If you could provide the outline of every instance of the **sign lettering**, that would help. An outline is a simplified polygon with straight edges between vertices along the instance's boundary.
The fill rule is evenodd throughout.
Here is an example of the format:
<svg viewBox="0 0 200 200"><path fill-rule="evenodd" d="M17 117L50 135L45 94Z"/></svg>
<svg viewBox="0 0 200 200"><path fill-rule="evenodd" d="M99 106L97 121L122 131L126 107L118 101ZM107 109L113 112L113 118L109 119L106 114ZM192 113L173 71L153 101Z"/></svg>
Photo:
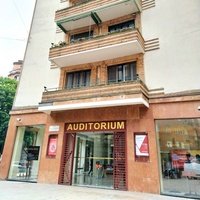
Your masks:
<svg viewBox="0 0 200 200"><path fill-rule="evenodd" d="M71 123L67 124L66 129L66 131L73 131L71 132L78 131L95 131L114 130L125 130L125 121L115 121L111 122L109 121L106 121L102 122L93 122Z"/></svg>

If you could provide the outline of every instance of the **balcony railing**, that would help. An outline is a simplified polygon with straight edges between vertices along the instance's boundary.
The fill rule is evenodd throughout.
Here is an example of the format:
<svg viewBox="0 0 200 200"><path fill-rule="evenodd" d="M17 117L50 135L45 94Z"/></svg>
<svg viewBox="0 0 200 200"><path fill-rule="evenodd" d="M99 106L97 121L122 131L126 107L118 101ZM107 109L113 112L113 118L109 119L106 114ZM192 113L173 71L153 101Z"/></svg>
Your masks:
<svg viewBox="0 0 200 200"><path fill-rule="evenodd" d="M112 103L112 106L126 105L142 104L148 107L148 89L142 81L138 79L133 81L123 82L113 84L101 85L92 86L73 89L62 89L58 88L54 89L49 89L45 88L42 96L42 100L40 104L40 110L43 111L47 110L54 111L56 110L57 106L61 106L61 111L63 105L68 106L62 109L68 110L72 109L85 108L84 106L87 105L87 108L94 107L96 102L96 107L100 107L98 105L111 106L110 103Z"/></svg>
<svg viewBox="0 0 200 200"><path fill-rule="evenodd" d="M62 67L72 65L98 61L109 59L113 59L119 57L140 53L144 53L144 40L140 32L136 29L127 29L121 30L118 32L110 33L103 35L95 36L91 38L87 39L82 39L77 42L68 44L63 43L60 45L54 45L54 47L50 49L49 59L58 66Z"/></svg>
<svg viewBox="0 0 200 200"><path fill-rule="evenodd" d="M135 13L141 11L141 1L139 0L88 0L90 1L85 1L82 3L56 11L55 20L58 26L65 32L78 28L91 25L96 24L117 18L127 15Z"/></svg>

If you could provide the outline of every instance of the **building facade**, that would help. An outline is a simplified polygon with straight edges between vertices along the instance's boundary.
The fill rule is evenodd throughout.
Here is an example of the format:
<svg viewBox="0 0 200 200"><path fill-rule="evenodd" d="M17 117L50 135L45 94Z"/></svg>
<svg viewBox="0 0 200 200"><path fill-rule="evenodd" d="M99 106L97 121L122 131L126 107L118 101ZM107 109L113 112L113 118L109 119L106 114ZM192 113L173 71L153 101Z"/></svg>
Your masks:
<svg viewBox="0 0 200 200"><path fill-rule="evenodd" d="M15 100L11 113L11 117L0 168L0 178L4 179L34 182L84 186L153 193L192 197L198 197L200 193L199 185L200 169L200 113L198 109L200 105L199 65L200 61L200 14L198 9L200 5L199 0L170 0L166 1L160 0L89 0L85 1L77 0L60 0L55 1L37 0L35 7L29 38L25 55L24 65Z"/></svg>
<svg viewBox="0 0 200 200"><path fill-rule="evenodd" d="M12 79L19 80L20 75L21 73L23 62L22 60L17 60L19 61L13 62L13 69L9 72L8 77L8 78Z"/></svg>

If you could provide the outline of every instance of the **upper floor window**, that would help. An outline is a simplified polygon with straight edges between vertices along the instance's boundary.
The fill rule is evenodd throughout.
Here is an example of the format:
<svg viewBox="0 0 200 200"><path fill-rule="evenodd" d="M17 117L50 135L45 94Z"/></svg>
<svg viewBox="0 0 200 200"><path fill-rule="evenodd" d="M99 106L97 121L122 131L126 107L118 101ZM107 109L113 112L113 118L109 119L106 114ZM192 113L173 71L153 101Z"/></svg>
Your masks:
<svg viewBox="0 0 200 200"><path fill-rule="evenodd" d="M136 62L132 62L130 63L122 64L114 66L112 66L108 67L108 83L115 83L125 81L135 80L137 79L136 68Z"/></svg>
<svg viewBox="0 0 200 200"><path fill-rule="evenodd" d="M14 79L18 81L19 79L19 75L15 75L17 76L14 76Z"/></svg>
<svg viewBox="0 0 200 200"><path fill-rule="evenodd" d="M67 73L66 76L66 83L65 88L71 89L73 88L86 87L90 85L90 78L91 70L86 70L84 71L80 71Z"/></svg>
<svg viewBox="0 0 200 200"><path fill-rule="evenodd" d="M108 29L109 32L115 32L122 29L130 28L134 28L135 26L135 20L132 20L128 21L117 24L109 26Z"/></svg>
<svg viewBox="0 0 200 200"><path fill-rule="evenodd" d="M76 5L84 3L88 1L89 0L71 0L72 5Z"/></svg>
<svg viewBox="0 0 200 200"><path fill-rule="evenodd" d="M83 39L88 39L92 37L93 37L93 31L87 31L89 32L84 32L76 34L74 34L70 36L70 42L77 41Z"/></svg>

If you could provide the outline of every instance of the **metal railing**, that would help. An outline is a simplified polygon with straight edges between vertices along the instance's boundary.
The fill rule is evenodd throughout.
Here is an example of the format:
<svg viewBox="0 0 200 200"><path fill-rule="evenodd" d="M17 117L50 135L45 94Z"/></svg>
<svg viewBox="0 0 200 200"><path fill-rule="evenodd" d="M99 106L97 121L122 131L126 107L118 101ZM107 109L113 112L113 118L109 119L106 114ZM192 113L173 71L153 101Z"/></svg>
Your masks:
<svg viewBox="0 0 200 200"><path fill-rule="evenodd" d="M138 96L146 98L148 98L148 95L149 91L145 84L138 77L137 79L130 81L125 81L107 84L96 84L92 85L92 83L89 87L85 87L71 88L69 89L64 87L50 88L44 87L44 91L42 97L42 102L40 103L60 102L65 101L65 102L70 101L86 101L98 98L106 99L113 98L117 98L121 96L134 96L134 97Z"/></svg>
<svg viewBox="0 0 200 200"><path fill-rule="evenodd" d="M133 80L132 80L118 81L108 80L107 83L95 84L91 84L88 86L82 86L70 88L68 88L64 86L65 87L61 87L47 88L48 87L44 86L44 91L43 91L44 93L51 92L66 90L69 91L75 90L74 91L78 89L78 90L85 89L91 89L96 88L107 87L115 85L128 84L140 83L144 85L146 87L142 80L140 78L138 74L135 74L137 75L133 77Z"/></svg>

